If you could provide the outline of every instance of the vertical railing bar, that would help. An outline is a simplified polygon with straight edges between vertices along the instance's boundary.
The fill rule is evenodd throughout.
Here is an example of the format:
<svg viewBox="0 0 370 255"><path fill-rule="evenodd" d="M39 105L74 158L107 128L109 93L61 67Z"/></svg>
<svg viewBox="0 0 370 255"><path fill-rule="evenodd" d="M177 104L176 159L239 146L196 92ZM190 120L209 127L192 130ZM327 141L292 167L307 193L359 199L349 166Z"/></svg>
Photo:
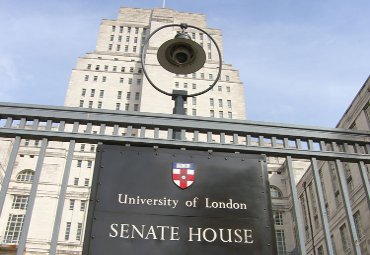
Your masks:
<svg viewBox="0 0 370 255"><path fill-rule="evenodd" d="M79 122L74 122L72 130L73 133L78 133L79 127Z"/></svg>
<svg viewBox="0 0 370 255"><path fill-rule="evenodd" d="M308 148L311 152L312 151L314 150L314 146L313 141L312 139L308 139Z"/></svg>
<svg viewBox="0 0 370 255"><path fill-rule="evenodd" d="M326 150L326 145L325 141L320 141L320 148L322 152L325 152Z"/></svg>
<svg viewBox="0 0 370 255"><path fill-rule="evenodd" d="M346 143L343 143L343 148L345 153L349 153L349 148L348 143L344 142Z"/></svg>
<svg viewBox="0 0 370 255"><path fill-rule="evenodd" d="M144 127L142 126L140 130L140 138L145 138L145 135L146 127Z"/></svg>
<svg viewBox="0 0 370 255"><path fill-rule="evenodd" d="M198 142L199 140L199 131L194 131L194 142Z"/></svg>
<svg viewBox="0 0 370 255"><path fill-rule="evenodd" d="M47 120L47 121L45 129L46 131L50 131L52 127L52 120Z"/></svg>
<svg viewBox="0 0 370 255"><path fill-rule="evenodd" d="M271 139L272 145L273 148L277 147L276 137L272 137Z"/></svg>
<svg viewBox="0 0 370 255"><path fill-rule="evenodd" d="M220 134L220 142L221 144L225 144L225 134L226 133L222 132Z"/></svg>
<svg viewBox="0 0 370 255"><path fill-rule="evenodd" d="M185 129L181 129L181 140L186 140L186 130Z"/></svg>
<svg viewBox="0 0 370 255"><path fill-rule="evenodd" d="M370 144L366 144L365 147L367 155L368 154L370 154Z"/></svg>
<svg viewBox="0 0 370 255"><path fill-rule="evenodd" d="M239 143L238 139L239 140L238 134L234 133L236 134L233 134L233 144L238 145L236 144L240 144Z"/></svg>
<svg viewBox="0 0 370 255"><path fill-rule="evenodd" d="M337 143L335 142L333 142L331 143L333 152L338 152Z"/></svg>
<svg viewBox="0 0 370 255"><path fill-rule="evenodd" d="M167 139L169 140L173 139L173 130L174 129L170 128L169 127L167 135Z"/></svg>
<svg viewBox="0 0 370 255"><path fill-rule="evenodd" d="M359 245L359 241L354 221L353 214L350 201L346 179L344 172L343 166L341 161L337 159L336 162L338 177L339 177L340 187L342 194L345 209L348 223L349 223L350 228L351 238L353 250L354 251L356 255L362 255L361 250Z"/></svg>
<svg viewBox="0 0 370 255"><path fill-rule="evenodd" d="M132 136L132 132L133 128L132 126L127 126L126 133L125 137L126 136Z"/></svg>
<svg viewBox="0 0 370 255"><path fill-rule="evenodd" d="M288 175L291 193L292 198L293 206L295 221L297 226L298 234L298 246L300 253L298 254L302 255L306 255L305 241L305 237L304 233L303 226L302 214L299 202L297 190L295 183L294 172L292 164L292 160L291 156L287 156L286 158L287 164Z"/></svg>
<svg viewBox="0 0 370 255"><path fill-rule="evenodd" d="M118 135L119 125L116 124L115 126L114 124L113 133L112 135L117 136Z"/></svg>
<svg viewBox="0 0 370 255"><path fill-rule="evenodd" d="M60 189L59 197L57 207L54 224L53 228L51 241L50 248L50 253L51 255L55 255L56 253L57 246L60 228L63 212L64 205L67 189L68 181L70 174L71 167L73 156L75 145L75 140L71 140L69 144L68 152L62 181Z"/></svg>
<svg viewBox="0 0 370 255"><path fill-rule="evenodd" d="M3 127L7 128L11 128L13 120L13 118L12 117L8 117L6 120L5 126Z"/></svg>
<svg viewBox="0 0 370 255"><path fill-rule="evenodd" d="M287 138L283 138L283 140L284 148L287 149L289 148L289 139Z"/></svg>
<svg viewBox="0 0 370 255"><path fill-rule="evenodd" d="M296 145L296 147L298 150L302 150L302 146L301 139L297 138L295 141Z"/></svg>
<svg viewBox="0 0 370 255"><path fill-rule="evenodd" d="M330 234L330 229L328 219L328 217L325 205L325 201L323 192L323 188L321 182L316 158L312 158L311 160L312 170L314 178L316 191L318 198L320 213L323 225L323 230L326 244L327 252L328 255L334 255L332 240Z"/></svg>
<svg viewBox="0 0 370 255"><path fill-rule="evenodd" d="M259 135L258 140L259 147L264 147L265 145L264 140L264 136L260 136Z"/></svg>
<svg viewBox="0 0 370 255"><path fill-rule="evenodd" d="M0 216L2 215L2 211L4 206L6 196L11 178L13 170L15 164L18 151L21 140L20 136L16 136L14 140L11 152L9 158L7 166L4 177L2 183L0 193Z"/></svg>
<svg viewBox="0 0 370 255"><path fill-rule="evenodd" d="M24 129L26 124L26 118L21 118L19 126L20 129Z"/></svg>
<svg viewBox="0 0 370 255"><path fill-rule="evenodd" d="M370 209L370 190L369 177L367 171L366 166L363 161L360 161L359 164L359 169L361 176L363 184L364 190L366 195L369 211Z"/></svg>
<svg viewBox="0 0 370 255"><path fill-rule="evenodd" d="M210 143L212 142L212 132L207 132L207 142Z"/></svg>
<svg viewBox="0 0 370 255"><path fill-rule="evenodd" d="M362 154L362 151L360 145L357 143L355 143L355 152L359 154Z"/></svg>
<svg viewBox="0 0 370 255"><path fill-rule="evenodd" d="M247 135L246 138L246 144L247 146L251 146L251 135Z"/></svg>
<svg viewBox="0 0 370 255"><path fill-rule="evenodd" d="M101 124L100 126L99 135L105 135L106 129L106 124Z"/></svg>
<svg viewBox="0 0 370 255"><path fill-rule="evenodd" d="M86 129L85 133L87 134L91 134L92 130L92 123L89 122L88 124L87 122Z"/></svg>
<svg viewBox="0 0 370 255"><path fill-rule="evenodd" d="M65 121L60 121L58 131L60 132L64 132L65 126Z"/></svg>
<svg viewBox="0 0 370 255"><path fill-rule="evenodd" d="M34 176L28 201L28 203L24 220L17 250L17 255L23 255L25 251L25 248L28 234L32 216L33 211L39 182L42 168L46 152L48 141L45 137L44 139L43 137L40 150L37 162Z"/></svg>
<svg viewBox="0 0 370 255"><path fill-rule="evenodd" d="M159 128L155 128L154 131L154 138L157 139L159 138Z"/></svg>
<svg viewBox="0 0 370 255"><path fill-rule="evenodd" d="M39 125L39 119L34 119L33 122L32 128L33 130L37 130Z"/></svg>

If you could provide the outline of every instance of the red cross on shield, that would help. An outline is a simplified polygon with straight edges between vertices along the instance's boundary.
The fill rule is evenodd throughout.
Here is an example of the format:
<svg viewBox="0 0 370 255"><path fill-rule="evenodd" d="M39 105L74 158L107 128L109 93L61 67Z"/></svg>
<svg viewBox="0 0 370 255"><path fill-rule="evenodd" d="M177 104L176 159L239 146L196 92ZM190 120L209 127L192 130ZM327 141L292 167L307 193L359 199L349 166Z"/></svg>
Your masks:
<svg viewBox="0 0 370 255"><path fill-rule="evenodd" d="M173 181L176 185L182 189L186 189L187 188L193 184L195 179L195 164L191 163L173 163L172 176Z"/></svg>

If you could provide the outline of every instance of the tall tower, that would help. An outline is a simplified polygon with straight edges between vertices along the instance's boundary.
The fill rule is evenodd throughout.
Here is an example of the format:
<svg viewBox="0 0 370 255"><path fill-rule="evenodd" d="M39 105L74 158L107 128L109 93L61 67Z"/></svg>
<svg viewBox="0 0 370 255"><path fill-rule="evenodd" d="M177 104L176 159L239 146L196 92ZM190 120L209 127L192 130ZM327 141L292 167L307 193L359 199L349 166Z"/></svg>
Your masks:
<svg viewBox="0 0 370 255"><path fill-rule="evenodd" d="M205 16L200 14L177 12L170 9L153 9L121 8L117 20L103 20L100 27L96 50L78 59L76 67L72 73L65 101L65 106L131 111L153 112L160 113L172 113L173 103L172 99L156 91L148 82L143 75L141 66L141 48L151 32L163 25L185 23L197 26L208 32L217 41L222 53L222 35L220 30L207 27ZM175 27L164 29L151 38L146 56L146 65L149 75L156 85L169 92L175 89L187 90L191 94L205 89L212 84L217 75L218 61L217 50L206 35L196 30L188 30L190 37L202 46L206 52L207 58L205 66L197 72L187 75L175 75L163 69L159 64L156 57L157 50L162 43L174 37L179 28ZM238 71L233 69L231 65L223 63L221 79L212 91L195 98L189 98L186 106L188 115L236 119L246 119L245 109L244 88L240 80Z"/></svg>

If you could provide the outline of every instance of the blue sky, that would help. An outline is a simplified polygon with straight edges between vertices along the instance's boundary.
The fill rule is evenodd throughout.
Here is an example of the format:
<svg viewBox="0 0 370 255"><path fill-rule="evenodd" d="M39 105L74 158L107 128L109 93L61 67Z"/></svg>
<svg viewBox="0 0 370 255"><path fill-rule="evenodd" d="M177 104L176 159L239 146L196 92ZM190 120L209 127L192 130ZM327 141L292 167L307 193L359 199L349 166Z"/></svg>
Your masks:
<svg viewBox="0 0 370 255"><path fill-rule="evenodd" d="M225 60L240 71L241 78L245 85L248 119L262 121L330 127L335 126L370 73L370 1L365 0L346 1L342 0L188 0L166 0L166 7L186 12L206 13L209 27L218 28L223 32ZM162 0L125 0L121 1L81 0L0 0L0 23L1 29L0 52L0 101L54 105L63 105L65 95L71 71L75 66L78 57L94 50L101 19L116 19L120 6L150 8L162 6Z"/></svg>

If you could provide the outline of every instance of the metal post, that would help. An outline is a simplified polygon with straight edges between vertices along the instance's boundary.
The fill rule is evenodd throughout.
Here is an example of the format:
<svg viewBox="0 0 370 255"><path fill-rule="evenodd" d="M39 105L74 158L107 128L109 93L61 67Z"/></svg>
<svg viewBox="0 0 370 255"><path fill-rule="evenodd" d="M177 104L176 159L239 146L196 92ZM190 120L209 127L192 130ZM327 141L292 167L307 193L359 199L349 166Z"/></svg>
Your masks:
<svg viewBox="0 0 370 255"><path fill-rule="evenodd" d="M359 164L359 169L361 176L365 193L366 197L367 197L367 201L369 210L370 210L370 192L369 175L368 177L366 166L363 161L360 161Z"/></svg>
<svg viewBox="0 0 370 255"><path fill-rule="evenodd" d="M21 139L20 136L16 136L13 143L12 151L11 151L6 170L4 178L1 186L0 197L0 215L2 215L2 211L4 206L5 201L7 192L11 178L17 155L18 152Z"/></svg>
<svg viewBox="0 0 370 255"><path fill-rule="evenodd" d="M36 197L37 190L41 174L41 172L46 152L48 141L45 137L44 139L43 137L40 150L37 163L36 166L34 178L33 180L28 203L25 217L19 242L19 244L17 250L17 255L23 255L25 250L26 242L30 225L31 221L32 214Z"/></svg>
<svg viewBox="0 0 370 255"><path fill-rule="evenodd" d="M313 230L312 221L311 215L309 202L308 199L306 182L303 183L304 192L306 199L305 198L306 202L307 210L308 214L310 229L312 241L312 244L313 254L316 255L316 250L314 238L314 234Z"/></svg>
<svg viewBox="0 0 370 255"><path fill-rule="evenodd" d="M293 204L294 216L297 228L298 233L298 251L299 249L301 255L306 255L305 240L304 234L301 208L300 209L296 185L295 186L294 172L292 164L292 160L291 156L287 156L286 158L288 174L291 193Z"/></svg>
<svg viewBox="0 0 370 255"><path fill-rule="evenodd" d="M174 100L175 106L174 104L173 114L175 114L186 115L185 111L184 104L187 98L186 95L187 95L187 91L183 90L173 90L173 95L172 100ZM181 140L181 131L174 131L173 135L173 139L180 140Z"/></svg>
<svg viewBox="0 0 370 255"><path fill-rule="evenodd" d="M343 168L342 163L341 161L337 159L336 162L338 175L340 183L340 186L344 203L344 205L346 212L347 220L349 224L350 228L351 237L353 250L355 255L362 255L361 250L359 245L359 241L354 221L353 214L351 207L346 178L344 172Z"/></svg>
<svg viewBox="0 0 370 255"><path fill-rule="evenodd" d="M68 181L70 173L73 156L74 151L75 147L75 140L71 140L69 144L68 152L62 181L58 202L55 219L52 235L50 249L50 253L48 254L55 255L56 253L57 245L62 217L65 199L66 194L67 190Z"/></svg>
<svg viewBox="0 0 370 255"><path fill-rule="evenodd" d="M324 235L326 244L327 252L328 255L334 255L332 240L330 234L330 230L329 226L328 217L325 205L325 201L323 192L323 188L321 182L316 158L312 158L311 161L312 170L314 178L316 190L317 196L318 194L318 199L320 211L320 215L322 220Z"/></svg>

